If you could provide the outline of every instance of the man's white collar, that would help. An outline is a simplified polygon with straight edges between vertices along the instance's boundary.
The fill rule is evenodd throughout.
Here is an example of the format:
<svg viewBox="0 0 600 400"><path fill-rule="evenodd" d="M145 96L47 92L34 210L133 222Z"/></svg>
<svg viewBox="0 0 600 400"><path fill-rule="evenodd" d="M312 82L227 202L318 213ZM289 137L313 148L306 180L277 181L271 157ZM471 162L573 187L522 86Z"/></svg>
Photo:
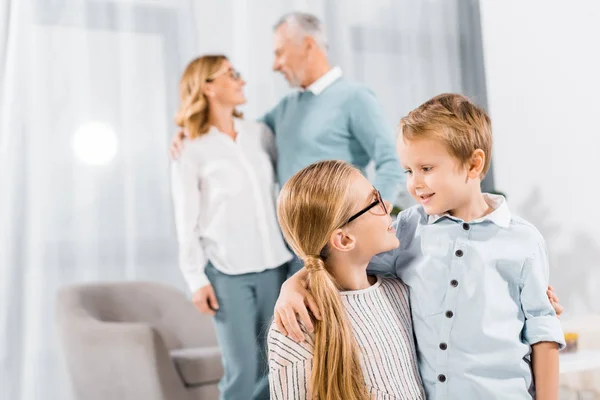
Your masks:
<svg viewBox="0 0 600 400"><path fill-rule="evenodd" d="M306 88L306 91L310 91L315 95L320 95L323 91L337 80L342 76L342 71L340 67L334 67Z"/></svg>

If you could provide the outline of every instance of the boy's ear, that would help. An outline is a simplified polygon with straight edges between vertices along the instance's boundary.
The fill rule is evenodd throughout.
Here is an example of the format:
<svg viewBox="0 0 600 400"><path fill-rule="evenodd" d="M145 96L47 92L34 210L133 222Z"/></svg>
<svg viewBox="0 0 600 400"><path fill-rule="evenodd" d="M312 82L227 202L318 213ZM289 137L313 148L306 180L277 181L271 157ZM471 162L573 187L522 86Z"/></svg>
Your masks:
<svg viewBox="0 0 600 400"><path fill-rule="evenodd" d="M485 165L485 153L480 149L476 149L472 154L471 159L469 164L468 177L471 179L479 178L482 172Z"/></svg>

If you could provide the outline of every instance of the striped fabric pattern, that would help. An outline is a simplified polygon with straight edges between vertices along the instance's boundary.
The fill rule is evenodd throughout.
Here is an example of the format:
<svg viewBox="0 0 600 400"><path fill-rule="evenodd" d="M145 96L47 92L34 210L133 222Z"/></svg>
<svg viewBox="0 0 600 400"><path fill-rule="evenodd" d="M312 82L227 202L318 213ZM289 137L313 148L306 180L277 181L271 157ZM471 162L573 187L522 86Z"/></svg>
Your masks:
<svg viewBox="0 0 600 400"><path fill-rule="evenodd" d="M408 289L403 282L395 278L378 278L377 282L368 289L340 293L362 355L361 363L366 386L372 400L405 400L426 399L417 366L415 346L411 318ZM297 343L283 335L273 323L270 330L268 339L269 357L269 375L271 400L299 400L312 399L312 393L309 385L311 373L314 338L305 331L306 342Z"/></svg>

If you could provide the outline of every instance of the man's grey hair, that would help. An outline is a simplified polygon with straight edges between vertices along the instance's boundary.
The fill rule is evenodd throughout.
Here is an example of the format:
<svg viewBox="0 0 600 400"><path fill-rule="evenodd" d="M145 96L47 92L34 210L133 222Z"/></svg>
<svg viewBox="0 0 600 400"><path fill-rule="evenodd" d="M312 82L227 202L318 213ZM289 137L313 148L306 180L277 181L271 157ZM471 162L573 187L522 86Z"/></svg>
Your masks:
<svg viewBox="0 0 600 400"><path fill-rule="evenodd" d="M294 35L298 36L297 40L300 40L307 36L312 37L320 48L325 52L327 51L328 47L327 38L323 23L315 16L311 14L299 12L293 12L283 15L274 27L274 31L284 24L288 24L294 31Z"/></svg>

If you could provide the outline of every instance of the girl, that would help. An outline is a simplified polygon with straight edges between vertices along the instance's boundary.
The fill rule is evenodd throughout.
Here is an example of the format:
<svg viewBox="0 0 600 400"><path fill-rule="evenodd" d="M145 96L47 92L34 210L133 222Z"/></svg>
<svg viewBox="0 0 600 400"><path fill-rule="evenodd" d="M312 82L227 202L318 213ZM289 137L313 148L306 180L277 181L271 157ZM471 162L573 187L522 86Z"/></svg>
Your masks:
<svg viewBox="0 0 600 400"><path fill-rule="evenodd" d="M264 125L255 122L242 120L236 107L246 102L243 90L245 83L226 57L209 55L198 58L187 66L180 83L181 104L175 119L189 140L173 167L173 193L180 253L181 269L193 294L193 301L199 311L213 315L217 335L221 349L225 373L220 385L221 398L229 400L265 399L269 396L264 329L271 320L276 299L287 272L287 266L282 266L293 257L286 247L277 224L273 194L275 178L274 169L274 139L271 131Z"/></svg>
<svg viewBox="0 0 600 400"><path fill-rule="evenodd" d="M379 193L357 169L342 161L324 161L313 164L294 175L284 186L279 197L277 212L284 236L299 258L303 260L307 271L307 289L314 299L322 319L315 321L314 335L304 329L306 341L298 343L284 335L273 322L269 334L269 375L272 399L342 399L346 400L381 399L425 399L417 367L407 288L400 280L366 275L366 269L370 259L376 254L396 248L399 244L392 226L391 205L383 201Z"/></svg>

